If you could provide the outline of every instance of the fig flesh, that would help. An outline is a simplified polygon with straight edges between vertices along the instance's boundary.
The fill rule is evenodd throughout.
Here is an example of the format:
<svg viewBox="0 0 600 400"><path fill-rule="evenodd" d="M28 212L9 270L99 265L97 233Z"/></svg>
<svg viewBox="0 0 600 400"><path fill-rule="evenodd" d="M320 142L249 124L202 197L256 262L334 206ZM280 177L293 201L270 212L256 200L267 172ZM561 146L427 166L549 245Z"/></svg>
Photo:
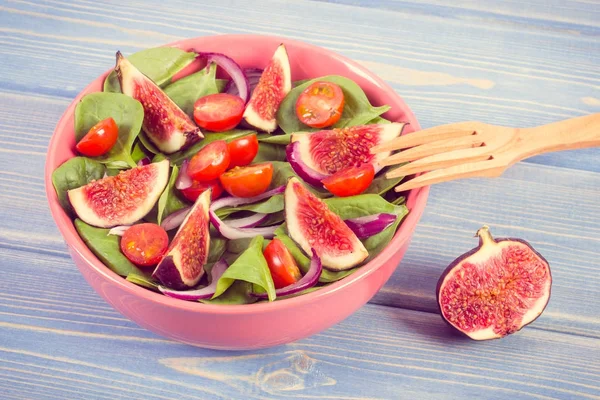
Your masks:
<svg viewBox="0 0 600 400"><path fill-rule="evenodd" d="M75 212L79 218L88 224L96 227L109 228L121 225L130 225L141 219L148 214L158 200L167 184L169 176L169 160L164 160L159 162L136 167L128 170L122 171L116 175L92 181L84 186L68 191L68 198Z"/></svg>
<svg viewBox="0 0 600 400"><path fill-rule="evenodd" d="M480 242L479 246L460 257L449 266L439 279L436 293L439 310L444 320L460 332L475 340L484 340L501 338L518 331L532 322L541 315L550 298L552 280L549 263L524 240L511 238L493 239L488 227L484 226L476 232Z"/></svg>
<svg viewBox="0 0 600 400"><path fill-rule="evenodd" d="M286 151L291 164L297 174L312 185L320 186L320 181L326 177L334 174L342 169L352 166L357 167L365 163L372 163L376 173L382 169L378 162L389 156L392 152L386 152L371 154L370 149L376 145L386 142L400 136L406 124L402 123L391 123L387 124L372 124L312 132L293 133L291 138L291 142Z"/></svg>
<svg viewBox="0 0 600 400"><path fill-rule="evenodd" d="M144 118L142 127L148 138L163 153L169 154L179 151L198 141L204 137L200 129L154 82L140 71L119 52L117 52L117 60L115 70L121 86L121 92L137 100L142 104L144 111Z"/></svg>
<svg viewBox="0 0 600 400"><path fill-rule="evenodd" d="M152 277L166 287L177 290L183 290L195 287L204 274L204 267L208 258L210 241L209 224L209 210L211 199L211 189L206 189L197 199L179 228L166 253L153 272Z"/></svg>
<svg viewBox="0 0 600 400"><path fill-rule="evenodd" d="M282 43L277 49L269 63L263 71L257 85L253 91L244 113L243 117L246 123L260 130L270 133L277 129L276 115L280 105L285 96L290 92L292 86L290 66L287 51Z"/></svg>
<svg viewBox="0 0 600 400"><path fill-rule="evenodd" d="M359 264L368 257L368 252L356 235L337 214L333 213L324 202L309 191L295 176L288 181L284 195L285 220L290 237L308 254L312 254L313 248L320 258L324 268L334 271L340 271L349 269Z"/></svg>

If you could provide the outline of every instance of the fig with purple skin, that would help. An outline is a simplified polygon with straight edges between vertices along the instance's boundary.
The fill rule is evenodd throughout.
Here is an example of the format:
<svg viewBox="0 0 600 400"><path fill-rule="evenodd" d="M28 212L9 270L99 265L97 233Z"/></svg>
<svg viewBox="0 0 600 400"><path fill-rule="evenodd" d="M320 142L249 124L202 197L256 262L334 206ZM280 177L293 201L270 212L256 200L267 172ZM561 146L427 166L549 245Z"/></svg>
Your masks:
<svg viewBox="0 0 600 400"><path fill-rule="evenodd" d="M291 143L286 147L287 157L294 170L303 180L316 187L322 187L321 180L347 167L353 166L357 167L365 163L372 163L376 173L382 168L378 162L389 156L392 152L386 152L371 154L370 149L379 144L384 143L400 136L406 124L402 123L390 123L388 124L372 124L312 132L293 133L291 137Z"/></svg>
<svg viewBox="0 0 600 400"><path fill-rule="evenodd" d="M330 210L327 205L308 190L296 177L289 179L284 193L285 213L285 218L289 236L308 254L312 254L312 248L320 258L324 268L334 271L341 271L350 269L358 265L368 257L368 252L356 235L337 214Z"/></svg>
<svg viewBox="0 0 600 400"><path fill-rule="evenodd" d="M108 176L101 179L92 181L85 185L67 192L69 200L75 212L79 218L90 225L103 228L108 228L120 225L131 225L146 216L155 205L167 184L169 175L169 160L137 167L123 171L114 176Z"/></svg>
<svg viewBox="0 0 600 400"><path fill-rule="evenodd" d="M149 78L142 73L119 52L117 52L115 70L123 93L137 100L142 104L144 111L144 118L142 127L148 138L162 153L170 154L179 151L198 141L204 137L199 127L194 124L187 114L183 111Z"/></svg>
<svg viewBox="0 0 600 400"><path fill-rule="evenodd" d="M281 44L277 49L269 63L263 71L257 85L253 91L244 113L243 117L246 123L260 130L270 133L277 129L277 124L276 115L281 103L292 87L290 66L287 52L285 45Z"/></svg>
<svg viewBox="0 0 600 400"><path fill-rule="evenodd" d="M210 248L209 219L209 210L211 199L211 190L207 189L199 196L179 228L169 247L166 254L159 263L151 276L167 288L178 290L183 290L195 287L204 274L204 266L207 262Z"/></svg>
<svg viewBox="0 0 600 400"><path fill-rule="evenodd" d="M484 226L476 232L480 242L479 246L460 257L449 266L439 279L436 293L439 310L443 319L460 332L475 340L484 340L501 338L518 331L538 318L546 307L550 297L552 278L548 262L525 241L511 238L493 239L488 227Z"/></svg>

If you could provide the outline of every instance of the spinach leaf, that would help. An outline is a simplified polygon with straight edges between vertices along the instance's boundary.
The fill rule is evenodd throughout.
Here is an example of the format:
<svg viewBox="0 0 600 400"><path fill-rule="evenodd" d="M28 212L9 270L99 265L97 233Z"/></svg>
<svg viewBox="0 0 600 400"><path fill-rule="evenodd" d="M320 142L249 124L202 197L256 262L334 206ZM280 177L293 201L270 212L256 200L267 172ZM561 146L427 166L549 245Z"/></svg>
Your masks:
<svg viewBox="0 0 600 400"><path fill-rule="evenodd" d="M253 238L249 246L229 267L221 277L217 283L217 287L215 293L212 298L217 298L227 290L236 280L240 280L252 283L261 289L267 292L269 300L272 301L276 298L274 284L266 261L262 253L264 239L261 235Z"/></svg>
<svg viewBox="0 0 600 400"><path fill-rule="evenodd" d="M139 140L146 150L147 150L151 153L157 155L161 154L160 150L154 145L143 130L141 130L138 135Z"/></svg>
<svg viewBox="0 0 600 400"><path fill-rule="evenodd" d="M248 304L256 302L258 298L251 295L253 288L253 284L242 280L236 280L228 289L217 298L200 300L200 302L207 304L225 304L229 305L244 304Z"/></svg>
<svg viewBox="0 0 600 400"><path fill-rule="evenodd" d="M132 159L131 155L133 144L141 128L144 116L143 108L140 102L128 96L118 93L111 93L97 92L86 95L77 105L75 110L74 121L75 132L77 141L81 140L92 127L99 122L109 117L113 118L118 126L119 130L117 141L107 154L92 158L106 164L110 168L123 169L136 166L136 162Z"/></svg>
<svg viewBox="0 0 600 400"><path fill-rule="evenodd" d="M187 206L188 205L179 198L175 190L175 185L178 174L178 167L174 164L168 184L159 198L158 202L157 217L157 223L160 225L165 218L172 213Z"/></svg>
<svg viewBox="0 0 600 400"><path fill-rule="evenodd" d="M187 52L174 47L157 47L153 48L145 49L130 55L126 57L133 65L160 87L163 87L170 82L172 77L195 59L196 54L192 52ZM121 92L120 84L115 72L112 70L105 80L104 85L104 92Z"/></svg>
<svg viewBox="0 0 600 400"><path fill-rule="evenodd" d="M146 275L127 259L122 253L120 249L120 237L115 235L108 235L109 229L98 228L89 225L77 218L74 222L75 227L84 242L97 257L109 268L120 276L127 277L132 271L143 276Z"/></svg>
<svg viewBox="0 0 600 400"><path fill-rule="evenodd" d="M269 226L273 225L280 224L285 221L285 215L284 211L279 211L279 212L267 214L269 215L266 218L259 226Z"/></svg>
<svg viewBox="0 0 600 400"><path fill-rule="evenodd" d="M218 261L223 255L226 249L228 240L218 237L211 237L210 240L209 254L208 255L207 263L214 263Z"/></svg>
<svg viewBox="0 0 600 400"><path fill-rule="evenodd" d="M216 140L225 140L229 142L237 138L256 133L256 131L250 130L243 130L235 129L229 131L218 133L212 133L204 132L205 137L188 148L184 150L165 156L165 157L170 159L171 163L179 165L186 159L194 155L205 146Z"/></svg>
<svg viewBox="0 0 600 400"><path fill-rule="evenodd" d="M175 82L170 84L164 88L164 92L191 118L193 118L193 113L194 103L201 97L211 94L219 93L219 89L215 78L217 66L212 62L207 70L206 68L180 79Z"/></svg>
<svg viewBox="0 0 600 400"><path fill-rule="evenodd" d="M372 106L363 90L352 80L341 76L333 75L317 78L301 84L290 91L286 96L282 102L277 113L277 120L278 124L284 132L288 134L301 131L315 131L319 129L309 127L301 123L297 117L295 109L296 102L302 91L315 81L327 81L332 82L340 86L344 94L345 103L341 118L333 127L340 128L365 124L391 109L387 105L376 107Z"/></svg>
<svg viewBox="0 0 600 400"><path fill-rule="evenodd" d="M256 213L261 213L270 214L279 212L284 209L284 203L283 194L278 194L267 199L255 203L233 207L225 207L216 211L216 214L221 218L225 218L235 212L246 211L250 211Z"/></svg>
<svg viewBox="0 0 600 400"><path fill-rule="evenodd" d="M389 179L385 177L385 174L390 171L384 168L372 182L370 186L366 190L363 194L377 194L381 196L385 195L389 191L399 184L404 178L404 176ZM402 163L398 168L403 165Z"/></svg>
<svg viewBox="0 0 600 400"><path fill-rule="evenodd" d="M399 196L391 201L391 204L398 205L402 205L406 202L406 198L403 196Z"/></svg>
<svg viewBox="0 0 600 400"><path fill-rule="evenodd" d="M139 142L135 142L133 149L131 153L131 157L134 162L137 163L142 159L146 157L146 154L144 150L143 145Z"/></svg>
<svg viewBox="0 0 600 400"><path fill-rule="evenodd" d="M278 161L286 161L286 150L284 146L268 143L259 143L259 147L258 152L252 162L255 163L267 162Z"/></svg>
<svg viewBox="0 0 600 400"><path fill-rule="evenodd" d="M127 275L126 280L127 280L139 286L158 291L158 282L154 281L151 277L139 273L134 271L132 271Z"/></svg>
<svg viewBox="0 0 600 400"><path fill-rule="evenodd" d="M280 161L272 161L273 169L273 175L269 190L286 184L290 177L297 177L300 181L304 182L294 171L290 164L291 163ZM314 194L320 198L332 197L332 194L324 190L317 189L306 183L306 187Z"/></svg>
<svg viewBox="0 0 600 400"><path fill-rule="evenodd" d="M166 156L164 154L160 153L158 154L156 154L152 159L152 163L156 163L166 159Z"/></svg>
<svg viewBox="0 0 600 400"><path fill-rule="evenodd" d="M247 249L248 249L253 239L254 238L240 238L242 239L238 239L228 240L226 244L226 251L230 253L238 254L238 255L242 253Z"/></svg>
<svg viewBox="0 0 600 400"><path fill-rule="evenodd" d="M104 176L105 168L102 164L89 158L80 156L69 159L52 172L52 182L58 197L59 202L65 211L70 212L71 208L66 191L83 186L92 181L100 179Z"/></svg>
<svg viewBox="0 0 600 400"><path fill-rule="evenodd" d="M290 143L291 141L291 135L293 134L282 134L278 135L272 134L261 134L257 136L258 141L264 143L268 143L280 145L286 145Z"/></svg>
<svg viewBox="0 0 600 400"><path fill-rule="evenodd" d="M106 171L106 175L109 176L114 176L120 173L121 171L120 169L112 168L107 168Z"/></svg>

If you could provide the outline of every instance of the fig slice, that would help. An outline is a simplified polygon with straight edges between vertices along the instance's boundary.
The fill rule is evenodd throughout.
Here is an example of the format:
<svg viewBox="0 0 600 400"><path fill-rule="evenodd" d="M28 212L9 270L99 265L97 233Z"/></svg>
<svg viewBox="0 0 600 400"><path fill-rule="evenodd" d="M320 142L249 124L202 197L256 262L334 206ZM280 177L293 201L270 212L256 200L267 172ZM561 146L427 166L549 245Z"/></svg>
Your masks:
<svg viewBox="0 0 600 400"><path fill-rule="evenodd" d="M115 70L123 93L137 100L142 104L144 111L144 117L142 128L152 143L163 153L170 154L185 148L198 141L204 137L200 129L154 82L140 71L119 52L117 52Z"/></svg>
<svg viewBox="0 0 600 400"><path fill-rule="evenodd" d="M165 287L176 290L183 290L195 287L204 274L204 266L207 262L210 246L209 219L209 210L211 199L211 189L206 189L197 199L176 233L166 253L153 272L152 277L157 280Z"/></svg>
<svg viewBox="0 0 600 400"><path fill-rule="evenodd" d="M372 155L369 150L376 145L386 142L400 136L406 124L402 123L390 123L388 124L371 124L311 132L292 133L291 141L286 150L288 158L296 173L313 186L323 186L320 181L326 177L334 174L344 168L369 163L373 164L376 173L382 169L378 162L389 156L392 152L384 152Z"/></svg>
<svg viewBox="0 0 600 400"><path fill-rule="evenodd" d="M312 254L312 248L320 258L324 268L334 271L340 271L349 269L359 264L368 257L368 252L356 235L337 214L330 210L325 203L310 192L296 177L289 179L285 190L284 197L285 220L290 237L308 254Z"/></svg>
<svg viewBox="0 0 600 400"><path fill-rule="evenodd" d="M487 226L483 226L476 234L479 238L479 246L466 253L453 262L444 272L438 282L436 293L439 310L444 320L457 330L475 340L485 340L501 338L518 331L538 318L542 313L550 298L552 279L548 262L525 241L521 239L510 238L494 239Z"/></svg>
<svg viewBox="0 0 600 400"><path fill-rule="evenodd" d="M287 51L284 44L280 44L269 63L264 69L256 86L253 91L244 113L243 116L245 122L257 129L270 133L277 129L276 115L280 105L285 96L290 92L292 86L290 66Z"/></svg>
<svg viewBox="0 0 600 400"><path fill-rule="evenodd" d="M107 176L101 179L92 181L84 186L68 191L68 198L77 216L86 223L95 227L110 228L122 225L130 225L145 217L155 205L168 182L170 165L168 159L158 162L122 171L114 176Z"/></svg>

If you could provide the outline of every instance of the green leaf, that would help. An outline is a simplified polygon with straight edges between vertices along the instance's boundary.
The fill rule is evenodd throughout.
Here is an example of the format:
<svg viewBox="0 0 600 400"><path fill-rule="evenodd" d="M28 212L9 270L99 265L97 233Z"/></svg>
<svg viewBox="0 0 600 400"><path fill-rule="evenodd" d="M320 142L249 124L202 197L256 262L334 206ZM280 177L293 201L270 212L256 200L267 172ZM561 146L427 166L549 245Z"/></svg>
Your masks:
<svg viewBox="0 0 600 400"><path fill-rule="evenodd" d="M172 83L165 87L164 92L191 118L193 118L194 103L201 97L211 94L219 93L219 89L215 78L217 66L212 62L207 72L206 68L180 79Z"/></svg>
<svg viewBox="0 0 600 400"><path fill-rule="evenodd" d="M75 219L74 224L76 229L84 242L97 257L109 268L120 276L127 277L130 273L135 272L143 276L146 275L127 259L120 250L120 237L115 235L108 235L109 229L98 228L89 225L79 219Z"/></svg>
<svg viewBox="0 0 600 400"><path fill-rule="evenodd" d="M386 173L391 171L386 168L379 172L378 176L373 180L371 184L363 194L377 194L381 196L385 195L389 191L399 184L404 178L404 176L389 179L385 177ZM403 165L402 163L398 168Z"/></svg>
<svg viewBox="0 0 600 400"><path fill-rule="evenodd" d="M302 131L315 131L320 129L310 127L301 123L296 115L295 106L298 98L303 90L316 81L327 81L332 82L340 86L344 94L345 103L341 118L333 127L340 128L366 124L373 120L390 109L388 105L377 107L372 106L363 90L352 80L341 76L333 75L317 78L301 84L290 91L283 100L277 112L277 122L279 126L285 133L289 134Z"/></svg>
<svg viewBox="0 0 600 400"><path fill-rule="evenodd" d="M391 204L398 205L402 205L406 202L406 198L404 196L400 196L391 201Z"/></svg>
<svg viewBox="0 0 600 400"><path fill-rule="evenodd" d="M128 274L125 279L139 286L158 291L158 282L154 281L153 279L146 275L141 274L138 272L133 271Z"/></svg>
<svg viewBox="0 0 600 400"><path fill-rule="evenodd" d="M152 163L156 163L166 159L166 156L164 154L160 153L158 154L156 154L152 159Z"/></svg>
<svg viewBox="0 0 600 400"><path fill-rule="evenodd" d="M160 87L164 87L166 84L170 83L173 76L192 62L195 58L196 54L192 52L187 52L174 47L156 47L143 50L127 56L127 59L138 69ZM113 92L117 93L121 92L120 84L115 72L112 70L105 80L104 85L104 92Z"/></svg>
<svg viewBox="0 0 600 400"><path fill-rule="evenodd" d="M52 182L58 197L59 202L65 211L70 212L71 208L66 191L83 186L92 181L100 179L104 176L105 168L103 164L86 157L74 157L61 164L52 174Z"/></svg>
<svg viewBox="0 0 600 400"><path fill-rule="evenodd" d="M261 134L257 136L258 141L262 143L267 143L281 145L288 145L291 141L291 135L293 134L282 134L278 135L270 134Z"/></svg>
<svg viewBox="0 0 600 400"><path fill-rule="evenodd" d="M178 167L174 164L167 187L165 188L158 201L158 207L157 222L160 226L164 218L176 211L182 209L188 205L179 198L175 190L175 185L178 174Z"/></svg>
<svg viewBox="0 0 600 400"><path fill-rule="evenodd" d="M256 131L250 130L244 130L234 129L234 130L218 133L204 132L205 137L188 148L184 150L174 153L165 157L170 159L171 163L179 165L186 159L194 155L204 147L212 142L219 140L224 140L229 142L237 138L257 133Z"/></svg>
<svg viewBox="0 0 600 400"><path fill-rule="evenodd" d="M278 161L286 161L286 150L284 146L268 143L259 143L259 147L258 152L254 159L253 159L252 163L256 163Z"/></svg>
<svg viewBox="0 0 600 400"><path fill-rule="evenodd" d="M157 155L161 154L160 150L154 145L143 130L141 130L138 135L138 137L140 141L146 150L147 150L151 153Z"/></svg>
<svg viewBox="0 0 600 400"><path fill-rule="evenodd" d="M220 209L216 211L217 216L223 219L236 212L245 211L250 211L256 213L261 213L270 214L279 212L284 209L284 203L283 194L278 194L265 200L258 202L250 204L242 205L235 207L225 207Z"/></svg>
<svg viewBox="0 0 600 400"><path fill-rule="evenodd" d="M273 225L280 224L285 221L285 212L283 211L278 211L280 212L272 213L268 214L266 218L259 226L263 227L264 226L269 226Z"/></svg>
<svg viewBox="0 0 600 400"><path fill-rule="evenodd" d="M253 288L253 284L242 280L237 280L222 294L218 298L200 300L200 302L207 304L224 304L228 305L245 304L250 304L256 302L258 298L251 295Z"/></svg>
<svg viewBox="0 0 600 400"><path fill-rule="evenodd" d="M216 290L213 299L218 297L223 293L237 280L241 280L255 284L258 288L267 292L269 300L273 301L276 297L274 284L266 261L262 253L264 238L261 236L256 236L251 242L249 246L228 268L218 281Z"/></svg>
<svg viewBox="0 0 600 400"><path fill-rule="evenodd" d="M214 263L218 261L223 255L226 249L228 240L218 237L211 237L210 242L209 252L207 260L207 263Z"/></svg>
<svg viewBox="0 0 600 400"><path fill-rule="evenodd" d="M273 169L273 175L269 190L273 189L280 186L287 184L289 178L294 177L298 178L300 181L304 182L294 171L290 164L291 163L280 161L272 161ZM320 198L332 197L332 194L324 190L320 190L315 188L310 185L305 183L306 187L314 194Z"/></svg>
<svg viewBox="0 0 600 400"><path fill-rule="evenodd" d="M92 158L98 161L104 163L109 167L123 169L130 166L135 168L136 164L131 155L133 144L141 128L144 116L143 108L140 102L128 96L118 93L110 93L96 92L85 95L75 108L74 123L76 141L80 141L93 126L104 119L112 117L115 121L119 129L117 141L107 154Z"/></svg>

